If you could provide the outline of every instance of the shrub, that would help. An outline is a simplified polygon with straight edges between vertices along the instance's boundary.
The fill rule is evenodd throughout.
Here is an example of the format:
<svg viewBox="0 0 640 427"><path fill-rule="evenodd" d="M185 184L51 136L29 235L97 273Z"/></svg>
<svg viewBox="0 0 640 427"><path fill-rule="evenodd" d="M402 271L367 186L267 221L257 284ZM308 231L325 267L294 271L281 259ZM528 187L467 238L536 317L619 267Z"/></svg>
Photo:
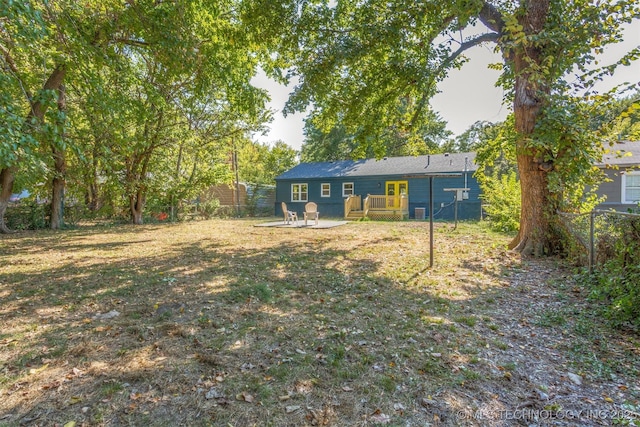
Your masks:
<svg viewBox="0 0 640 427"><path fill-rule="evenodd" d="M600 268L596 271L591 279L592 289L590 297L606 303L605 314L615 325L621 325L628 322L640 328L640 217L623 217L614 222L615 231L607 235L607 260L602 257L605 251L600 252L598 259L602 263ZM617 238L611 238L614 232Z"/></svg>
<svg viewBox="0 0 640 427"><path fill-rule="evenodd" d="M487 213L491 228L497 231L508 232L517 230L519 226L521 203L521 193L520 184L517 178L515 171L509 171L499 176L495 174L491 177L487 177L481 181L482 195L481 197L485 205L484 209Z"/></svg>
<svg viewBox="0 0 640 427"><path fill-rule="evenodd" d="M9 206L6 212L5 218L8 228L15 230L35 230L47 228L48 224L49 206L45 204L39 204L34 201L28 202L22 202Z"/></svg>
<svg viewBox="0 0 640 427"><path fill-rule="evenodd" d="M204 202L199 205L199 211L202 217L206 219L210 219L216 215L220 207L220 201L217 199L211 199Z"/></svg>

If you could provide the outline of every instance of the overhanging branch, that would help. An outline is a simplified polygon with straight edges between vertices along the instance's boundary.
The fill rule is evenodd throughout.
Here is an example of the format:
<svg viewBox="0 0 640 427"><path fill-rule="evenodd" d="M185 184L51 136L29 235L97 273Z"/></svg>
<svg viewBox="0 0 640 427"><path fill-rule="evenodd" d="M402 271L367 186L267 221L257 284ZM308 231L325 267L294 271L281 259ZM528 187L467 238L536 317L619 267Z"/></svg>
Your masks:
<svg viewBox="0 0 640 427"><path fill-rule="evenodd" d="M31 102L32 98L32 94L27 90L23 80L20 75L19 70L14 61L11 55L9 50L4 46L0 43L0 53L4 56L4 61L7 65L8 69L14 76L17 80L28 102Z"/></svg>
<svg viewBox="0 0 640 427"><path fill-rule="evenodd" d="M458 49L454 52L438 67L437 74L439 74L443 71L462 54L462 53L470 48L486 42L497 42L501 34L495 33L485 33L473 39L463 42Z"/></svg>
<svg viewBox="0 0 640 427"><path fill-rule="evenodd" d="M437 69L436 69L427 85L428 88L435 84L436 80L463 52L473 47L486 42L497 42L500 36L500 33L485 33L473 39L468 40L462 43L459 48L443 61ZM419 115L423 109L429 98L426 91L419 101L418 106L410 122L410 126L414 125Z"/></svg>

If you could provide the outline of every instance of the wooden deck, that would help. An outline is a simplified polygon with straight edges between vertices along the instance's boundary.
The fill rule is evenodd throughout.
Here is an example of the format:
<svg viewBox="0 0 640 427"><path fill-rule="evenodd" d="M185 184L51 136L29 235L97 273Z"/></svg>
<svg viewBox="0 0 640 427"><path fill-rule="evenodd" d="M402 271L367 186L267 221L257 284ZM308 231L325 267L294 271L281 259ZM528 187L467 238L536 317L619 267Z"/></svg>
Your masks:
<svg viewBox="0 0 640 427"><path fill-rule="evenodd" d="M399 220L408 219L409 215L409 203L408 196L404 195L397 196L375 195L368 195L363 201L360 195L349 196L345 201L345 219L352 220L367 218L378 220Z"/></svg>

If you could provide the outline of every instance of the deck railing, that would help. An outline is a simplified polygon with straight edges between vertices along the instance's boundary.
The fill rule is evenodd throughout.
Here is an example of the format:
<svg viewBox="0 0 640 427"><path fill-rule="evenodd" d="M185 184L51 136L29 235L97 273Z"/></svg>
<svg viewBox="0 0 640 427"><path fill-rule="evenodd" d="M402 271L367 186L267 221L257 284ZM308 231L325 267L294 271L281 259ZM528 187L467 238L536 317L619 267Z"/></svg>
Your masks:
<svg viewBox="0 0 640 427"><path fill-rule="evenodd" d="M402 217L409 214L409 205L408 196L404 194L397 196L375 195L368 194L364 200L361 200L361 196L354 195L348 196L345 200L345 219L353 211L358 211L362 210L362 215L366 218L370 212L380 212L396 213L393 215L399 215Z"/></svg>
<svg viewBox="0 0 640 427"><path fill-rule="evenodd" d="M351 211L360 211L362 205L361 196L357 195L351 195L346 198L344 203L345 205L344 211L345 213L345 218L348 217Z"/></svg>
<svg viewBox="0 0 640 427"><path fill-rule="evenodd" d="M368 200L368 210L378 211L381 210L387 211L390 210L398 210L404 212L408 212L408 197L403 194L398 196L372 195L368 195L365 201L366 204Z"/></svg>

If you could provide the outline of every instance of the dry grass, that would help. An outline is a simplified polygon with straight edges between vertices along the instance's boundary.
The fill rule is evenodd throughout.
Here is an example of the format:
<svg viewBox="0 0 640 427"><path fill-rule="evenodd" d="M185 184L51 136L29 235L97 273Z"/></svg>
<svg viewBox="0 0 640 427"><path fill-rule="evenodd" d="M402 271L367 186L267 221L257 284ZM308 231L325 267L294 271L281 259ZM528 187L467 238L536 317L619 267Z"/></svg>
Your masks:
<svg viewBox="0 0 640 427"><path fill-rule="evenodd" d="M525 263L503 249L508 239L476 224L437 225L435 269L428 269L428 227L422 222L361 222L327 230L256 228L251 220L215 220L174 225L85 229L61 232L22 233L0 239L0 425L142 425L155 426L196 425L271 426L334 425L510 425L499 412L521 407L583 409L587 398L595 410L607 405L638 405L638 339L629 333L601 342L607 328L584 311L584 299L564 268L551 262ZM569 371L582 375L589 389L566 380ZM593 357L581 359L581 346L588 347ZM583 426L598 421L584 417Z"/></svg>

